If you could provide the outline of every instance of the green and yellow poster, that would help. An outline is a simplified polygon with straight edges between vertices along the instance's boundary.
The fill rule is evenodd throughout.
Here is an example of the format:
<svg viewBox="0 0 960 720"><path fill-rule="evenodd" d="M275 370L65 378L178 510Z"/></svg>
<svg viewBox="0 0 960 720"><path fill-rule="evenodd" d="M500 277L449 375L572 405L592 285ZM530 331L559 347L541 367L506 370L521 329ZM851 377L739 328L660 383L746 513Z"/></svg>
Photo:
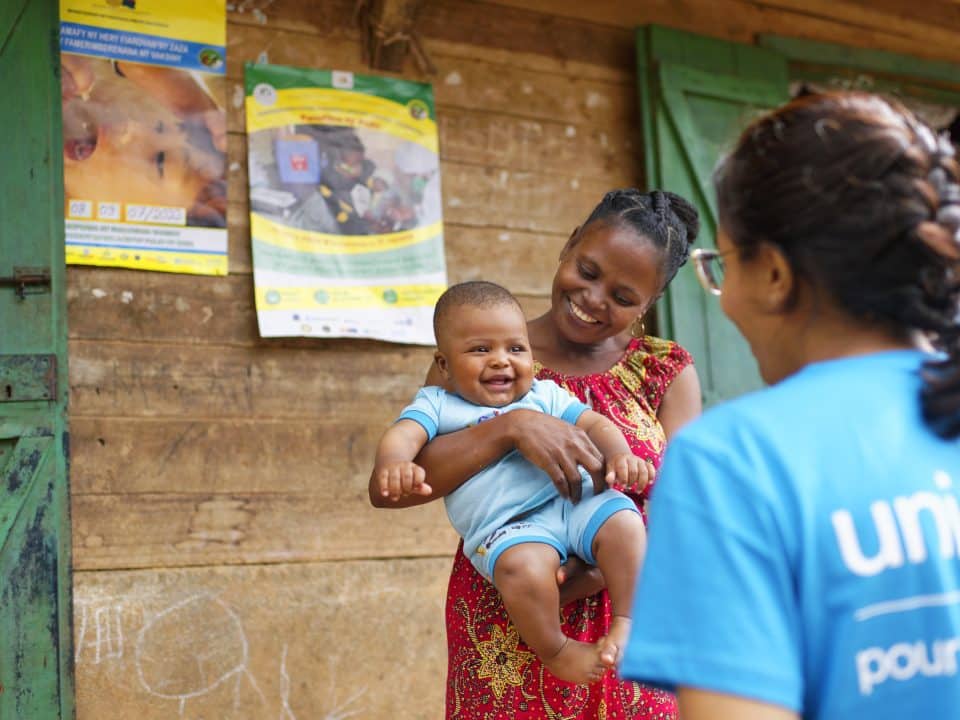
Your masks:
<svg viewBox="0 0 960 720"><path fill-rule="evenodd" d="M210 275L227 275L225 61L225 0L60 0L66 252L67 263Z"/></svg>
<svg viewBox="0 0 960 720"><path fill-rule="evenodd" d="M261 336L355 337L415 344L433 345L432 318L433 305L446 286L437 130L431 85L345 72L247 64L245 72L251 234L257 314Z"/></svg>

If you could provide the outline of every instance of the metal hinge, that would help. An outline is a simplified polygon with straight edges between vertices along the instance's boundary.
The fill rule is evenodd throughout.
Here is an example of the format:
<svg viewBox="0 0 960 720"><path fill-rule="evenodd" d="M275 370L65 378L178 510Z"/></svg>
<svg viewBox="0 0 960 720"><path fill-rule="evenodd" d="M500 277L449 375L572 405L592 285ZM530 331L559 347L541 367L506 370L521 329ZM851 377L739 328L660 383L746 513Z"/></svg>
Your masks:
<svg viewBox="0 0 960 720"><path fill-rule="evenodd" d="M49 268L29 267L13 267L13 277L0 277L0 287L13 287L17 296L22 300L29 294L39 294L49 292L51 282Z"/></svg>

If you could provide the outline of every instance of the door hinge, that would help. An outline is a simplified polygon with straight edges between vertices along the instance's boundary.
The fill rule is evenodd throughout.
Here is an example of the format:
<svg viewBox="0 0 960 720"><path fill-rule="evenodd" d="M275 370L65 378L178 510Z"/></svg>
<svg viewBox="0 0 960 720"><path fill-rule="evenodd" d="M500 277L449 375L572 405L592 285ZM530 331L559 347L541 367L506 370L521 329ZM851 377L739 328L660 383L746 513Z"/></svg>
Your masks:
<svg viewBox="0 0 960 720"><path fill-rule="evenodd" d="M0 403L32 401L53 401L57 399L57 356L52 354L0 355Z"/></svg>
<svg viewBox="0 0 960 720"><path fill-rule="evenodd" d="M13 267L13 276L0 277L0 287L13 287L18 298L22 300L29 294L49 293L51 281L49 268L29 267Z"/></svg>

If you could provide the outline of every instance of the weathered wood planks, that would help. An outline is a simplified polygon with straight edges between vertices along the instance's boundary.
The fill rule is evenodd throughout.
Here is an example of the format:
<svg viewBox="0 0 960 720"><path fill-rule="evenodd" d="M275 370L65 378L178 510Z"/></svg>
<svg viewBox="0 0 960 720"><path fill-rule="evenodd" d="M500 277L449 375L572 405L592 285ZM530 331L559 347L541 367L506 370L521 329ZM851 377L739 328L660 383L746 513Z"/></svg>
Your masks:
<svg viewBox="0 0 960 720"><path fill-rule="evenodd" d="M445 660L442 631L442 596L455 540L440 505L395 512L372 510L366 501L366 484L375 441L423 379L433 351L384 343L258 338L253 308L242 87L243 62L262 61L364 72L351 0L246 0L229 4L227 93L230 171L230 277L210 278L74 267L69 269L70 382L78 707L79 720L182 717L251 718L438 718L441 714ZM828 2L789 0L658 0L631 4L615 0L432 0L423 10L419 28L438 73L424 78L411 61L402 76L433 82L437 101L442 162L447 263L451 282L486 277L517 291L529 317L546 311L556 257L570 232L606 189L642 181L632 33L637 24L657 23L749 44L758 33L776 33L960 62L956 3L894 0Z"/></svg>
<svg viewBox="0 0 960 720"><path fill-rule="evenodd" d="M437 718L444 691L445 650L442 625L444 578L450 564L444 559L393 560L260 566L76 573L74 602L78 717L102 720L166 720L179 717L235 720L348 718Z"/></svg>

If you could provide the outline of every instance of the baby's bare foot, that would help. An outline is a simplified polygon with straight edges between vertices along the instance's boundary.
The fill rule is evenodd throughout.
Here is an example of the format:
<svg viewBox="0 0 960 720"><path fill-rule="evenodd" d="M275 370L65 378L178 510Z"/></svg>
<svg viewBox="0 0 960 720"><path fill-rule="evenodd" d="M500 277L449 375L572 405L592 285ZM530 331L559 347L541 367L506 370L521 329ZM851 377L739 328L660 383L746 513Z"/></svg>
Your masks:
<svg viewBox="0 0 960 720"><path fill-rule="evenodd" d="M631 625L631 619L624 616L614 616L611 622L611 626L608 635L600 639L597 643L599 661L606 669L616 669L622 658L624 648L628 639Z"/></svg>
<svg viewBox="0 0 960 720"><path fill-rule="evenodd" d="M551 658L541 658L544 666L555 676L559 679L576 684L585 684L597 681L601 678L605 670L599 659L595 645L578 641L568 638L558 652Z"/></svg>

